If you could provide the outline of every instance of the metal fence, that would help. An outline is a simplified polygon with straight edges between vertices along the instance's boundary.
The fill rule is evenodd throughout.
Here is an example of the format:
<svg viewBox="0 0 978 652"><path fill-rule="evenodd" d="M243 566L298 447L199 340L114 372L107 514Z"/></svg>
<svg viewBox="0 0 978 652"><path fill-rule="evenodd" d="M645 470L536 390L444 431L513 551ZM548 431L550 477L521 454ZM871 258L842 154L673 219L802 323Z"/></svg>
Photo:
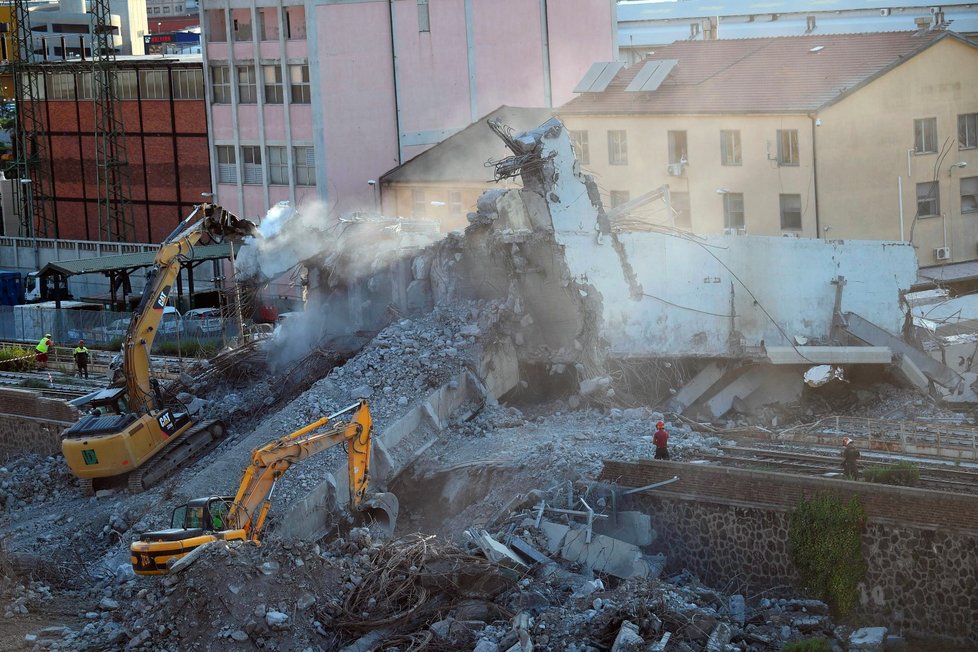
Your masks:
<svg viewBox="0 0 978 652"><path fill-rule="evenodd" d="M19 306L0 306L0 340L21 342L32 347L46 334L50 334L57 345L74 345L80 340L85 340L86 346L114 350L118 349L128 329L133 314L99 310L39 308L29 305ZM219 325L205 324L173 315L166 315L161 323L153 349L191 347L195 344L220 344L238 336L237 320L222 319Z"/></svg>

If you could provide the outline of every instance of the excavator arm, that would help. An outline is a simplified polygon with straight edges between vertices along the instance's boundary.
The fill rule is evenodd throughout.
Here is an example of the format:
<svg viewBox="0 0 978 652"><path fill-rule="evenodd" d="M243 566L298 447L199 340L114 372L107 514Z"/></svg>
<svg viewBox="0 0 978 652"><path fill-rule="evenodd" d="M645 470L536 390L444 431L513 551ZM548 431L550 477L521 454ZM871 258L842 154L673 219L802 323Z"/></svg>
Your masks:
<svg viewBox="0 0 978 652"><path fill-rule="evenodd" d="M249 539L256 541L260 539L276 482L293 464L341 443L347 443L350 509L360 509L367 491L371 450L372 422L367 402L361 401L253 451L250 464L245 470L228 519L232 527L245 530ZM326 430L319 430L348 413L352 416Z"/></svg>
<svg viewBox="0 0 978 652"><path fill-rule="evenodd" d="M257 234L257 228L252 222L238 218L218 205L204 203L196 207L161 244L137 309L131 322L123 346L123 366L130 411L137 413L146 413L155 407L155 400L150 380L150 352L166 307L172 285L179 272L181 263L206 233L215 238L253 236Z"/></svg>

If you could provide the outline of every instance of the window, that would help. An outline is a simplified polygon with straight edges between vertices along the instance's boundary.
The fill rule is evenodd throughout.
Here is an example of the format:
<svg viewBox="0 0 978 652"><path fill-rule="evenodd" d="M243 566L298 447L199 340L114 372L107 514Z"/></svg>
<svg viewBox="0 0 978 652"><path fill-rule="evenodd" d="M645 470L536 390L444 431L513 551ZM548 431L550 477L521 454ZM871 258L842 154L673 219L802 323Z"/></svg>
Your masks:
<svg viewBox="0 0 978 652"><path fill-rule="evenodd" d="M426 216L427 206L425 199L425 191L416 189L412 191L412 217L422 217Z"/></svg>
<svg viewBox="0 0 978 652"><path fill-rule="evenodd" d="M777 130L778 154L778 164L781 166L799 166L799 153L798 130Z"/></svg>
<svg viewBox="0 0 978 652"><path fill-rule="evenodd" d="M691 228L690 196L688 192L670 192L670 201L674 219L675 226L685 228Z"/></svg>
<svg viewBox="0 0 978 652"><path fill-rule="evenodd" d="M668 155L670 164L680 164L688 161L687 154L687 131L668 131Z"/></svg>
<svg viewBox="0 0 978 652"><path fill-rule="evenodd" d="M190 100L201 99L204 97L203 88L203 73L202 69L174 69L172 72L173 95L174 99L183 100Z"/></svg>
<svg viewBox="0 0 978 652"><path fill-rule="evenodd" d="M170 8L169 6L165 6L162 8L162 12L165 14L169 14L170 12Z"/></svg>
<svg viewBox="0 0 978 652"><path fill-rule="evenodd" d="M169 82L166 70L140 70L138 74L139 78L140 90L142 99L169 99Z"/></svg>
<svg viewBox="0 0 978 652"><path fill-rule="evenodd" d="M463 212L462 193L458 191L452 191L450 194L450 212L454 215L461 215Z"/></svg>
<svg viewBox="0 0 978 652"><path fill-rule="evenodd" d="M255 69L253 65L236 66L237 79L238 97L239 103L257 103L257 89Z"/></svg>
<svg viewBox="0 0 978 652"><path fill-rule="evenodd" d="M285 8L286 34L287 39L301 40L306 39L305 8L301 5L293 5Z"/></svg>
<svg viewBox="0 0 978 652"><path fill-rule="evenodd" d="M310 146L297 146L293 148L295 173L296 177L295 185L306 185L310 186L315 185L315 156L314 147Z"/></svg>
<svg viewBox="0 0 978 652"><path fill-rule="evenodd" d="M916 184L917 201L917 215L920 217L937 216L940 214L939 191L939 182L934 181Z"/></svg>
<svg viewBox="0 0 978 652"><path fill-rule="evenodd" d="M978 113L958 115L958 131L959 149L973 148L978 147Z"/></svg>
<svg viewBox="0 0 978 652"><path fill-rule="evenodd" d="M742 193L732 193L728 192L723 195L724 223L724 228L745 228L744 202Z"/></svg>
<svg viewBox="0 0 978 652"><path fill-rule="evenodd" d="M625 130L608 130L609 165L627 165L627 136Z"/></svg>
<svg viewBox="0 0 978 652"><path fill-rule="evenodd" d="M183 6L181 5L176 5L175 9L175 13L182 13L183 11Z"/></svg>
<svg viewBox="0 0 978 652"><path fill-rule="evenodd" d="M92 73L79 73L77 78L78 88L78 99L87 100L95 99L95 93L93 75Z"/></svg>
<svg viewBox="0 0 978 652"><path fill-rule="evenodd" d="M311 92L309 72L309 68L307 64L289 64L290 88L290 92L291 102L295 104L307 104L311 103Z"/></svg>
<svg viewBox="0 0 978 652"><path fill-rule="evenodd" d="M115 77L115 89L118 99L137 99L138 95L136 70L121 70L116 72Z"/></svg>
<svg viewBox="0 0 978 652"><path fill-rule="evenodd" d="M780 194L780 202L781 230L797 231L802 229L802 219L801 194Z"/></svg>
<svg viewBox="0 0 978 652"><path fill-rule="evenodd" d="M227 38L226 33L226 14L222 8L217 10L209 10L206 12L208 20L208 31L207 38L212 42L226 42ZM154 8L154 13L156 12L157 8Z"/></svg>
<svg viewBox="0 0 978 652"><path fill-rule="evenodd" d="M914 119L914 145L915 153L933 153L937 152L937 133L936 118Z"/></svg>
<svg viewBox="0 0 978 652"><path fill-rule="evenodd" d="M253 34L251 19L251 14L249 9L235 9L231 11L232 23L232 36L233 40L238 42L245 41L251 41Z"/></svg>
<svg viewBox="0 0 978 652"><path fill-rule="evenodd" d="M739 130L721 130L721 164L725 166L738 166L742 164L741 145L740 133Z"/></svg>
<svg viewBox="0 0 978 652"><path fill-rule="evenodd" d="M280 64L262 65L264 85L264 102L267 104L283 104L283 84L281 68Z"/></svg>
<svg viewBox="0 0 978 652"><path fill-rule="evenodd" d="M630 194L629 191L612 190L609 194L609 205L612 209L628 202L630 198Z"/></svg>
<svg viewBox="0 0 978 652"><path fill-rule="evenodd" d="M233 146L227 145L216 145L218 166L218 181L221 183L237 183L237 168L235 150Z"/></svg>
<svg viewBox="0 0 978 652"><path fill-rule="evenodd" d="M73 73L56 73L48 76L48 88L47 97L54 100L63 99L75 99L75 81Z"/></svg>
<svg viewBox="0 0 978 652"><path fill-rule="evenodd" d="M978 212L978 176L960 178L961 210L961 214Z"/></svg>
<svg viewBox="0 0 978 652"><path fill-rule="evenodd" d="M211 77L212 85L213 103L218 104L227 104L231 103L231 83L229 67L226 65L211 66Z"/></svg>
<svg viewBox="0 0 978 652"><path fill-rule="evenodd" d="M588 133L586 130L580 130L576 131L570 131L570 136L573 147L579 162L583 165L590 165L590 159Z"/></svg>
<svg viewBox="0 0 978 652"><path fill-rule="evenodd" d="M419 32L430 32L430 17L429 13L428 0L417 0L418 24Z"/></svg>
<svg viewBox="0 0 978 652"><path fill-rule="evenodd" d="M260 39L263 41L273 41L278 40L280 35L279 26L278 7L259 7L258 12L260 28Z"/></svg>
<svg viewBox="0 0 978 652"><path fill-rule="evenodd" d="M267 146L267 162L269 177L269 183L273 185L288 185L289 181L288 163L286 147L282 146Z"/></svg>
<svg viewBox="0 0 978 652"><path fill-rule="evenodd" d="M264 177L262 169L261 150L260 146L241 146L241 156L243 167L243 184L260 184L264 183Z"/></svg>

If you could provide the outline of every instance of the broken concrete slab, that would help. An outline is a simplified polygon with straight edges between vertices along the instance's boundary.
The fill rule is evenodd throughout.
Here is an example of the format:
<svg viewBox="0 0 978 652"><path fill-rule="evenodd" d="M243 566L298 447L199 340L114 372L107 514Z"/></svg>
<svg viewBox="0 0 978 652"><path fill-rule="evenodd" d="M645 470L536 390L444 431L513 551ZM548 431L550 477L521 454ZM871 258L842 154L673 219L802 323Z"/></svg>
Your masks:
<svg viewBox="0 0 978 652"><path fill-rule="evenodd" d="M638 626L628 620L624 620L621 624L618 634L613 644L611 652L626 652L637 646L644 644L644 639L640 636Z"/></svg>
<svg viewBox="0 0 978 652"><path fill-rule="evenodd" d="M802 365L823 364L846 365L857 364L891 364L893 357L893 351L887 346L798 346L794 347L778 346L770 346L765 349L769 361L775 365Z"/></svg>
<svg viewBox="0 0 978 652"><path fill-rule="evenodd" d="M497 562L508 561L519 566L525 567L526 565L522 559L507 546L497 541L484 530L473 531L468 529L467 533L471 536L473 541L483 552L490 561Z"/></svg>
<svg viewBox="0 0 978 652"><path fill-rule="evenodd" d="M593 526L595 532L619 539L637 546L648 546L655 540L655 533L652 528L651 515L636 511L623 511L609 519L596 521Z"/></svg>
<svg viewBox="0 0 978 652"><path fill-rule="evenodd" d="M592 570L609 574L624 579L635 577L648 577L652 570L648 563L643 560L643 554L637 546L604 535L593 534L590 543L586 542L586 531L582 529L572 529L566 535L560 555L568 561L579 563Z"/></svg>
<svg viewBox="0 0 978 652"><path fill-rule="evenodd" d="M551 554L555 554L561 551L566 536L570 530L569 526L550 521L542 520L539 527L546 534L548 545L548 550Z"/></svg>
<svg viewBox="0 0 978 652"><path fill-rule="evenodd" d="M849 637L849 651L872 652L882 652L885 639L888 631L886 627L866 627L855 630Z"/></svg>
<svg viewBox="0 0 978 652"><path fill-rule="evenodd" d="M670 408L677 412L682 412L697 401L702 396L718 381L722 378L726 369L717 362L710 362L690 381L685 384L670 401Z"/></svg>

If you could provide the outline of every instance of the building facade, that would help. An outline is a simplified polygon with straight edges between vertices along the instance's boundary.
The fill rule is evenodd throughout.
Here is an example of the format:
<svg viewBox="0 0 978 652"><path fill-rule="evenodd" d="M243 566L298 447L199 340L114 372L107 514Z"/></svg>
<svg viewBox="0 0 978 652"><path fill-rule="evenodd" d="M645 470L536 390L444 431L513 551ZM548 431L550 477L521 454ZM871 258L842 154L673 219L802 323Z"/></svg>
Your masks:
<svg viewBox="0 0 978 652"><path fill-rule="evenodd" d="M522 106L556 106L571 98L573 85L593 61L609 59L615 55L615 8L611 0L438 0L365 0L359 3L334 0L277 3L255 0L231 4L216 0L205 0L201 7L212 150L214 156L213 185L221 202L250 216L259 216L280 200L324 199L336 213L377 207L374 180L503 104Z"/></svg>
<svg viewBox="0 0 978 652"><path fill-rule="evenodd" d="M165 59L122 58L116 62L116 87L124 127L134 230L130 242L155 243L164 239L201 199L201 193L210 192L210 169L202 65L200 56ZM40 64L43 86L41 113L46 129L38 135L47 140L46 175L53 181L53 194L47 208L55 225L54 237L78 240L99 240L97 164L95 158L95 122L91 74L69 64Z"/></svg>
<svg viewBox="0 0 978 652"><path fill-rule="evenodd" d="M749 38L909 31L931 26L949 29L966 36L978 36L978 6L970 0L950 0L937 6L915 0L886 0L882 2L866 3L859 0L834 0L830 2L804 3L781 0L759 3L749 0L684 0L680 2L627 2L618 4L619 37L620 49L623 60L634 63L642 60L658 47L682 40L738 39Z"/></svg>
<svg viewBox="0 0 978 652"><path fill-rule="evenodd" d="M91 58L91 39L92 19L86 0L60 0L52 3L31 3L30 14L34 51L43 59L67 59L83 56ZM118 55L143 55L143 37L148 31L145 3L124 0L115 0L110 3L112 40Z"/></svg>
<svg viewBox="0 0 978 652"><path fill-rule="evenodd" d="M978 145L974 119L978 111L978 45L942 30L897 33L683 42L657 49L655 57L620 71L605 88L584 93L558 110L573 135L582 166L596 175L607 206L614 207L668 185L668 209L658 201L635 211L635 218L701 233L741 233L846 239L857 238L913 241L922 265L940 262L978 259L978 176Z"/></svg>

